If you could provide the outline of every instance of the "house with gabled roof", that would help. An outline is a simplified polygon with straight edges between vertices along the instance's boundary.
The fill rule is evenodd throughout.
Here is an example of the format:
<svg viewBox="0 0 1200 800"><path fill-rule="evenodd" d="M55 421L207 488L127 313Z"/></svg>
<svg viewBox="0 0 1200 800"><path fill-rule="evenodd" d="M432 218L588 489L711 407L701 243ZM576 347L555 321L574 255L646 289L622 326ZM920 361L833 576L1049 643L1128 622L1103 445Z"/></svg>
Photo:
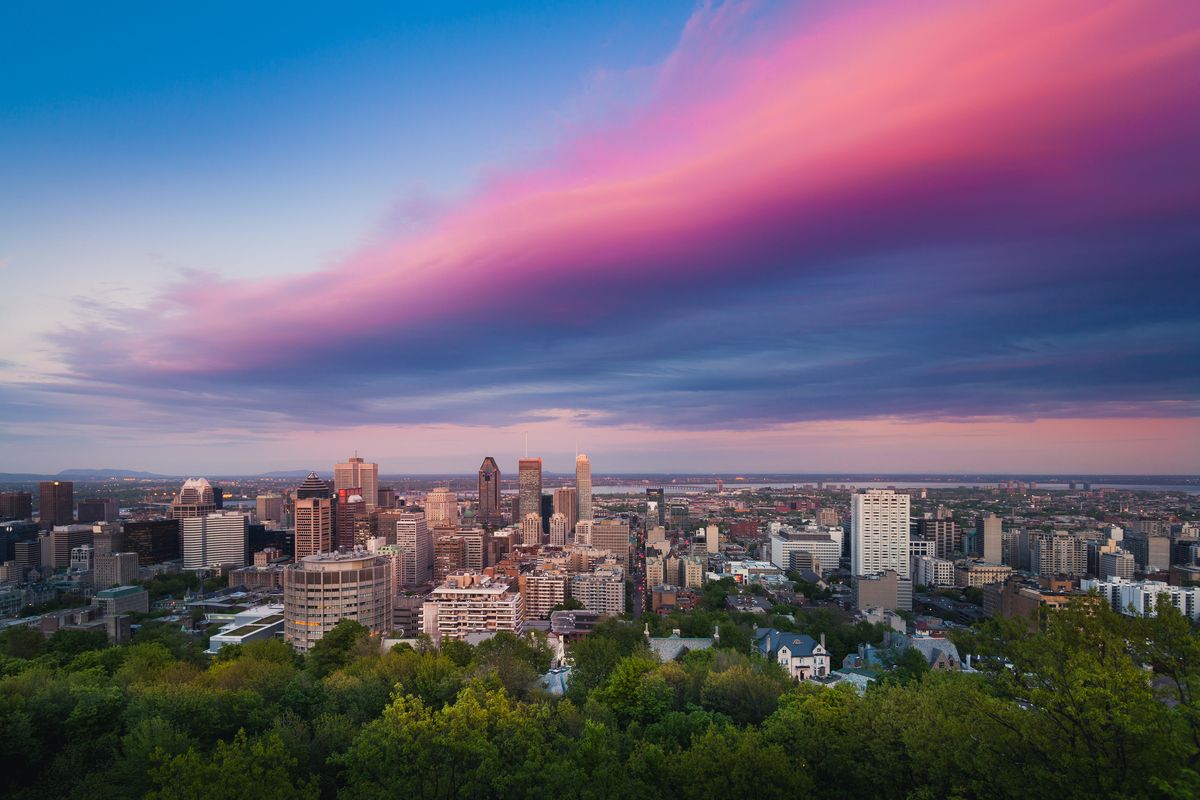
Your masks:
<svg viewBox="0 0 1200 800"><path fill-rule="evenodd" d="M780 664L794 680L805 680L828 677L831 668L830 657L825 646L825 638L823 633L819 641L808 635L781 631L771 628L756 628L754 634L754 646L763 656Z"/></svg>

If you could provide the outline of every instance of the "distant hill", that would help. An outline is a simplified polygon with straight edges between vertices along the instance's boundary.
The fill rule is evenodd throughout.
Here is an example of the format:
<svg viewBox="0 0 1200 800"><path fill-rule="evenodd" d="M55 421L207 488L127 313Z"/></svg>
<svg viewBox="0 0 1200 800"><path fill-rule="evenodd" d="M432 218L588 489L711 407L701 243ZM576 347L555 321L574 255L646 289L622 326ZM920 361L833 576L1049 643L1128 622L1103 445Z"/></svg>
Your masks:
<svg viewBox="0 0 1200 800"><path fill-rule="evenodd" d="M105 478L166 478L172 476L149 472L115 469L92 469L73 468L59 471L55 477L64 478L100 479Z"/></svg>
<svg viewBox="0 0 1200 800"><path fill-rule="evenodd" d="M303 469L301 470L284 470L261 473L254 477L273 478L305 478L312 470ZM323 473L318 470L318 475L322 477L328 477L328 473Z"/></svg>

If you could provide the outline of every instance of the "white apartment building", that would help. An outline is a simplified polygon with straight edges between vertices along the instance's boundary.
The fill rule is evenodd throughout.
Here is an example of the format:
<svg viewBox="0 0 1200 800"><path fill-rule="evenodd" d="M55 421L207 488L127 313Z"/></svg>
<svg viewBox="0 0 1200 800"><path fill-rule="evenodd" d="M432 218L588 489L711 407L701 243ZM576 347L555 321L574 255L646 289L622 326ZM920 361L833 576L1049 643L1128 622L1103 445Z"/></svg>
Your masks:
<svg viewBox="0 0 1200 800"><path fill-rule="evenodd" d="M932 556L918 556L912 558L912 581L914 586L921 585L931 587L955 586L955 565L953 561Z"/></svg>
<svg viewBox="0 0 1200 800"><path fill-rule="evenodd" d="M857 576L877 575L887 570L895 570L900 578L910 578L910 496L887 489L872 489L852 495L851 507L852 573Z"/></svg>
<svg viewBox="0 0 1200 800"><path fill-rule="evenodd" d="M444 638L465 639L468 634L508 631L519 635L522 631L525 617L524 599L519 591L512 591L509 584L477 573L463 572L449 575L444 584L434 589L421 608L421 630L437 642Z"/></svg>
<svg viewBox="0 0 1200 800"><path fill-rule="evenodd" d="M1133 581L1120 578L1111 578L1106 580L1086 579L1081 580L1081 589L1086 592L1094 590L1107 599L1114 610L1130 616L1154 617L1157 613L1156 608L1160 595L1167 595L1170 603L1192 621L1200 620L1200 587L1179 587L1156 581Z"/></svg>
<svg viewBox="0 0 1200 800"><path fill-rule="evenodd" d="M570 583L571 596L582 604L587 610L606 615L617 615L625 612L625 589L623 568L616 565L598 567L590 573L582 573L572 576Z"/></svg>

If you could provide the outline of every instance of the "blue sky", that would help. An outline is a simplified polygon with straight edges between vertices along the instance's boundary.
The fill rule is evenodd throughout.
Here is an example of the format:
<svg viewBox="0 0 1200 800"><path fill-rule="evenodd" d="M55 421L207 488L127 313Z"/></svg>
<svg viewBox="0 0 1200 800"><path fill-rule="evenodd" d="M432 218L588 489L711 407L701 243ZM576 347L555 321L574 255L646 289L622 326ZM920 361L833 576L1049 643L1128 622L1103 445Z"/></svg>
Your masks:
<svg viewBox="0 0 1200 800"><path fill-rule="evenodd" d="M8 300L0 317L0 472L106 466L176 472L288 469L325 464L359 448L392 471L472 470L482 454L516 454L525 438L568 470L578 441L602 470L1025 471L1191 472L1200 469L1200 359L1197 108L1187 80L1200 55L1179 33L1200 27L1195 6L1171 3L1159 14L1123 0L1099 10L1085 2L913 3L455 3L355 5L352 10L282 4L122 6L11 4L0 12L0 271Z"/></svg>

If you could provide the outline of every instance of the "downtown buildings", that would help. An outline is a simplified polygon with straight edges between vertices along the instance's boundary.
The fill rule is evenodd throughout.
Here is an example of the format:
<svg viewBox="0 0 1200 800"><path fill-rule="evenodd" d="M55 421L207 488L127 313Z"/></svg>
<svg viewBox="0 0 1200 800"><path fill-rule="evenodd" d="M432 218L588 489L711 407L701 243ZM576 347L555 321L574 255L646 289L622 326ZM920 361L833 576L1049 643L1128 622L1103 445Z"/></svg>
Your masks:
<svg viewBox="0 0 1200 800"><path fill-rule="evenodd" d="M376 509L378 501L378 465L374 463L368 463L356 455L342 463L334 464L334 488L335 492L343 490L354 490L353 494L361 496L367 511L371 512Z"/></svg>

